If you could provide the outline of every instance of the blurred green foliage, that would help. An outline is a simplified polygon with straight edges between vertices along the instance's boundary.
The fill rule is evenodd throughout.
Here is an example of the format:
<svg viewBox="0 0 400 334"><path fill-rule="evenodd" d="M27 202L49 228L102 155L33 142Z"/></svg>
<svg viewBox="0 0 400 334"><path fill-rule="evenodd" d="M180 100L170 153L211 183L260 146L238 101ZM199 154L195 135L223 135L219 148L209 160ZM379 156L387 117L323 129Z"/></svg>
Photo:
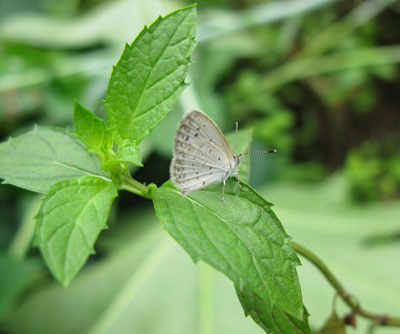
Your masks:
<svg viewBox="0 0 400 334"><path fill-rule="evenodd" d="M321 1L319 6L310 5L316 1L298 0L295 5L310 4L307 8L288 16L280 1L238 0L206 0L199 3L199 45L189 80L191 84L175 110L142 144L144 168L135 171L138 180L160 184L167 179L174 132L184 110L200 106L226 131L233 130L235 120L243 128L254 128L254 149L278 148L279 154L266 158L252 157L251 183L257 187L265 187L266 198L276 204L279 217L291 236L317 252L368 308L391 313L400 313L398 289L394 278L400 275L399 269L392 261L398 251L400 179L399 137L400 45L400 8L398 2L387 0ZM222 276L213 272L210 312L202 313L197 294L204 281L203 268L194 267L176 246L171 244L154 268L143 275L149 255L163 237L143 201L130 195L121 194L109 232L105 232L96 248L97 252L69 291L55 285L39 261L37 250L29 249L29 235L24 237L25 223L33 220L30 208L36 204L27 193L9 186L0 186L0 246L1 250L0 313L0 330L4 332L50 333L63 328L65 332L93 329L102 314L109 314L115 295L124 295L127 282L138 270L140 284L132 302L112 325L114 333L133 328L140 333L180 333L202 321L211 322L215 333L259 333L259 329L249 319L245 320L231 286ZM103 101L111 69L125 44L157 16L183 5L177 1L26 0L2 0L0 4L0 139L32 129L33 125L71 126L74 98L103 118ZM312 326L319 329L330 313L332 291L314 269L304 261L300 276ZM383 234L389 236L377 246L366 245L365 241ZM397 333L385 328L381 333ZM81 304L83 295L88 303ZM361 208L354 203L366 203Z"/></svg>
<svg viewBox="0 0 400 334"><path fill-rule="evenodd" d="M346 171L349 182L350 191L353 199L362 202L390 199L400 196L400 157L398 153L398 139L392 136L388 136L384 141L371 140L364 142L360 148L352 151L348 154L346 162Z"/></svg>

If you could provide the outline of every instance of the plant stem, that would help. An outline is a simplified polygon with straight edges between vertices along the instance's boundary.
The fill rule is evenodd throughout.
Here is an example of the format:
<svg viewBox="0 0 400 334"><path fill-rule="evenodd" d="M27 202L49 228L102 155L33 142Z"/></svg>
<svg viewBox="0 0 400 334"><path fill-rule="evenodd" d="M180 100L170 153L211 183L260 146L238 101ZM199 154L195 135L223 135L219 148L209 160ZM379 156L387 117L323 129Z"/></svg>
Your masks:
<svg viewBox="0 0 400 334"><path fill-rule="evenodd" d="M359 315L365 318L373 320L380 325L400 327L400 317L394 317L387 315L381 314L377 314L369 311L362 308L357 301L357 299L347 292L343 286L339 281L320 258L310 251L297 243L292 241L291 243L297 253L298 253L314 264L333 287L337 292L338 296L354 311Z"/></svg>
<svg viewBox="0 0 400 334"><path fill-rule="evenodd" d="M130 192L146 198L151 199L151 196L150 187L147 186L134 179L128 174L127 175L123 180L122 184L119 187L119 189L128 191Z"/></svg>

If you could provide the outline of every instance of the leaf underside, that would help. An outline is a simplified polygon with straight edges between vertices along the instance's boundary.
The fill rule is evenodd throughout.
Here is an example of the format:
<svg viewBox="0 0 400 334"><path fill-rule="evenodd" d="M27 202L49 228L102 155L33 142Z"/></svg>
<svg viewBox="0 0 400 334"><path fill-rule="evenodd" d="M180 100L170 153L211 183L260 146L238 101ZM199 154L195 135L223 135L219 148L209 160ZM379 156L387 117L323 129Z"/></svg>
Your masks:
<svg viewBox="0 0 400 334"><path fill-rule="evenodd" d="M114 139L119 146L123 140L130 140L138 144L158 123L162 121L173 108L180 94L185 86L184 80L187 74L190 58L196 46L195 36L196 16L196 10L194 6L190 6L177 11L163 18L159 17L149 28L145 27L132 44L127 45L118 63L114 68L109 84L105 103L108 121L113 132Z"/></svg>
<svg viewBox="0 0 400 334"><path fill-rule="evenodd" d="M93 247L101 230L107 228L106 224L113 199L118 195L114 184L95 177L83 177L76 179L65 180L53 185L42 201L37 218L35 244L40 247L43 256L48 266L56 278L65 285L69 283L85 263L89 255L94 253Z"/></svg>
<svg viewBox="0 0 400 334"><path fill-rule="evenodd" d="M280 222L272 211L269 204L250 187L243 183L240 195L236 180L231 179L227 181L226 194L226 206L221 202L221 185L217 184L195 192L187 197L183 195L169 182L157 189L153 197L156 214L167 230L190 255L194 261L203 260L224 273L238 286L243 286L248 288L264 300L270 300L272 304L300 320L303 316L303 309L302 298L296 268L300 263Z"/></svg>

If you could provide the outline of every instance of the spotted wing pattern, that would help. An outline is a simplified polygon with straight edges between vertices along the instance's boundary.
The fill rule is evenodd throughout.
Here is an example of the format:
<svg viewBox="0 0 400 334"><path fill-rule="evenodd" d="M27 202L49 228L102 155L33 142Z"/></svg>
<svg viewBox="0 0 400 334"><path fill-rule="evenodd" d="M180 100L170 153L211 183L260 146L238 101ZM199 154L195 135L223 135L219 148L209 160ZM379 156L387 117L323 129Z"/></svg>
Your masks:
<svg viewBox="0 0 400 334"><path fill-rule="evenodd" d="M229 172L234 166L234 160L232 152L223 134L216 124L207 116L201 112L195 110L186 115L181 122L178 128L175 139L174 148L174 154L170 169L171 178L174 183L181 188L183 193L186 194L204 187L214 182L221 181L227 176Z"/></svg>

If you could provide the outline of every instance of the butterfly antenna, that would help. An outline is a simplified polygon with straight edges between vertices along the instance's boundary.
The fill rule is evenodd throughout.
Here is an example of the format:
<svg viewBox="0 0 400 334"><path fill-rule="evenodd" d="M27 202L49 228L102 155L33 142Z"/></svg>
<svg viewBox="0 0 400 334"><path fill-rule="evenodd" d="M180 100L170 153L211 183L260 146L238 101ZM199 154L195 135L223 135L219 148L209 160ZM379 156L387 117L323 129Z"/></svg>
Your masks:
<svg viewBox="0 0 400 334"><path fill-rule="evenodd" d="M235 122L235 139L234 144L233 151L235 154L237 144L238 130L238 122Z"/></svg>
<svg viewBox="0 0 400 334"><path fill-rule="evenodd" d="M271 149L273 150L257 151L251 151L243 153L241 154L244 155L249 154L247 155L256 154L262 154L277 153L277 150L275 149Z"/></svg>

